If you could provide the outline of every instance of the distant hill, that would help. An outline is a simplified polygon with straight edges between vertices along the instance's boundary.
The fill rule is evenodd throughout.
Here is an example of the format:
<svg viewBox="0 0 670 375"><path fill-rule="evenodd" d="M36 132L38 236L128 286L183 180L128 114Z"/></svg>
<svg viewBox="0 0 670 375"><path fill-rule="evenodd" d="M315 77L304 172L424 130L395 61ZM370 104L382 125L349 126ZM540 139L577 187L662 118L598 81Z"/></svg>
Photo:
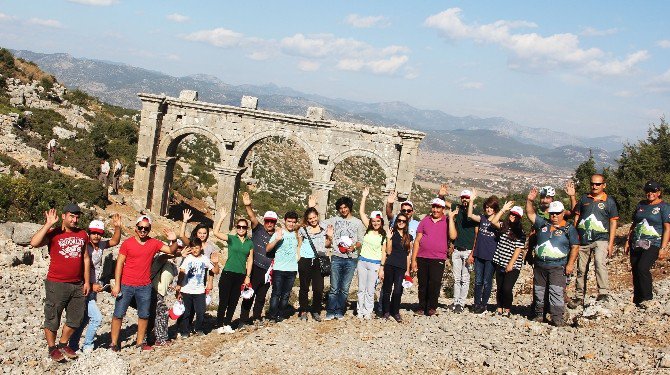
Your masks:
<svg viewBox="0 0 670 375"><path fill-rule="evenodd" d="M13 51L16 56L35 62L44 70L54 75L67 86L80 89L109 103L128 108L139 108L138 92L163 93L176 97L182 89L194 89L198 91L200 100L238 106L243 95L251 95L259 98L259 107L267 110L300 115L304 115L310 106L320 106L325 108L327 117L339 120L390 126L405 127L427 132L428 136L421 146L438 151L446 151L466 154L476 152L498 156L517 157L533 156L560 167L573 167L588 157L588 149L592 148L598 162L607 165L612 164L622 148L623 139L615 136L584 138L551 129L526 127L502 117L480 118L472 116L461 117L453 116L438 110L422 110L402 102L367 103L303 93L293 89L274 85L230 85L211 75L198 75L175 77L158 72L113 62L71 57L67 54L45 54L26 51Z"/></svg>

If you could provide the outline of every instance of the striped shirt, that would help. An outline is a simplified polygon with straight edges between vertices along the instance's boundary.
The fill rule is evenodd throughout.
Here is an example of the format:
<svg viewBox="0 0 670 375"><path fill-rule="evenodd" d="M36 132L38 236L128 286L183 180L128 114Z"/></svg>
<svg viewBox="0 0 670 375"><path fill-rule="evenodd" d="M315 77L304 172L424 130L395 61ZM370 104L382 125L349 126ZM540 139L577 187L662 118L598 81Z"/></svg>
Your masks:
<svg viewBox="0 0 670 375"><path fill-rule="evenodd" d="M509 232L505 231L500 236L493 258L493 263L503 268L506 268L514 253L517 248L524 248L526 239L525 234L522 233L521 237L513 241L509 236ZM524 258L523 254L519 254L514 264L513 269L520 270L522 267Z"/></svg>

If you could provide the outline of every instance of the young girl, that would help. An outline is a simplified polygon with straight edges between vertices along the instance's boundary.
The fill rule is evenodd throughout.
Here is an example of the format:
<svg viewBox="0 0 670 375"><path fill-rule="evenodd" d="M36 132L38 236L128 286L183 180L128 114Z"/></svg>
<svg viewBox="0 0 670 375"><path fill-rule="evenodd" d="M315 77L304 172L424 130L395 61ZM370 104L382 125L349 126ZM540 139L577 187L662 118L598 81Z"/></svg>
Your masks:
<svg viewBox="0 0 670 375"><path fill-rule="evenodd" d="M393 229L387 233L386 254L387 254L384 269L384 277L382 287L382 297L383 295L382 308L383 315L387 320L391 315L398 323L403 322L399 312L400 302L403 290L402 283L405 276L409 276L409 272L411 259L411 253L410 249L413 238L408 232L408 216L400 212L396 217L394 224Z"/></svg>
<svg viewBox="0 0 670 375"><path fill-rule="evenodd" d="M211 254L217 250L214 245L208 242L209 236L209 229L206 225L201 223L197 225L192 231L189 238L186 235L186 225L189 220L193 217L192 213L190 209L184 209L183 212L183 220L180 231L180 238L186 246L189 246L191 241L196 238L200 239L202 244L203 252L206 257L211 260Z"/></svg>
<svg viewBox="0 0 670 375"><path fill-rule="evenodd" d="M235 234L224 234L219 231L227 214L222 211L221 216L214 229L213 235L223 241L228 247L228 255L219 282L219 303L217 313L217 317L218 333L233 333L231 322L241 294L241 286L250 283L250 276L253 263L253 244L247 235L249 226L249 222L245 219L239 219L236 224Z"/></svg>
<svg viewBox="0 0 670 375"><path fill-rule="evenodd" d="M473 214L473 207L476 196L476 190L472 188L470 199L471 204L468 205L468 218L480 224L478 230L474 248L468 259L469 265L474 263L475 273L474 300L473 313L480 314L486 312L489 298L491 293L494 271L494 266L492 262L493 257L497 244L496 227L491 225L493 217L499 212L499 203L497 197L493 196L489 197L483 204L485 215L477 215Z"/></svg>
<svg viewBox="0 0 670 375"><path fill-rule="evenodd" d="M194 314L195 317L195 325L194 327L196 335L202 335L204 317L206 305L206 293L212 289L213 272L209 272L215 268L211 261L205 257L202 251L202 244L200 239L195 238L191 243L186 256L179 269L178 281L175 290L178 298L181 298L185 307L185 311L178 321L180 333L182 337L188 337L191 331L191 319Z"/></svg>
<svg viewBox="0 0 670 375"><path fill-rule="evenodd" d="M362 193L361 202L359 212L362 222L367 228L366 233L363 239L357 267L358 277L358 306L357 310L359 319L371 319L374 306L375 287L378 279L384 279L384 271L383 267L386 259L386 251L384 251L384 246L386 242L386 232L384 229L384 221L381 211L372 211L369 217L365 214L365 205L367 197L369 193L369 189L365 188Z"/></svg>
<svg viewBox="0 0 670 375"><path fill-rule="evenodd" d="M297 222L299 217L297 213L293 211L288 211L284 217L285 228L278 228L272 236L266 247L268 253L274 252L274 263L272 277L272 291L270 303L269 317L278 323L283 320L283 314L288 305L290 295L296 276L298 269L298 262L300 255L301 238L297 234Z"/></svg>
<svg viewBox="0 0 670 375"><path fill-rule="evenodd" d="M310 207L305 212L303 218L303 227L298 230L298 234L302 240L300 251L301 256L298 263L299 281L300 279L299 301L300 307L299 318L307 321L309 308L308 303L310 283L312 287L312 294L311 315L313 320L317 321L321 321L320 313L322 309L324 282L324 277L321 273L321 268L318 262L317 256L323 256L328 255L326 248L331 247L333 232L333 226L326 227L319 220L319 213L314 207Z"/></svg>
<svg viewBox="0 0 670 375"><path fill-rule="evenodd" d="M497 290L496 294L497 304L497 313L500 315L509 316L513 300L513 288L520 273L524 257L522 253L525 246L526 237L523 231L521 222L523 215L523 209L518 206L511 207L514 202L510 201L505 203L501 211L492 219L491 224L499 228L500 237L493 258L493 262L495 266L495 270ZM511 211L506 221L501 224L500 219L503 213L509 211Z"/></svg>

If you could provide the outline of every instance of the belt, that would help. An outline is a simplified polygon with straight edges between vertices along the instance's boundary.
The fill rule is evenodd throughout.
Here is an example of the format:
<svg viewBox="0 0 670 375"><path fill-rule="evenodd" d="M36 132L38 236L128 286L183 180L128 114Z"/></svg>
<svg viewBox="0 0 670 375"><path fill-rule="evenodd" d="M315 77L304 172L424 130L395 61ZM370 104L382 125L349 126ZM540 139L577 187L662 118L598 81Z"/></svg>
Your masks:
<svg viewBox="0 0 670 375"><path fill-rule="evenodd" d="M471 251L471 249L468 249L464 247L456 246L455 245L454 249L460 251Z"/></svg>

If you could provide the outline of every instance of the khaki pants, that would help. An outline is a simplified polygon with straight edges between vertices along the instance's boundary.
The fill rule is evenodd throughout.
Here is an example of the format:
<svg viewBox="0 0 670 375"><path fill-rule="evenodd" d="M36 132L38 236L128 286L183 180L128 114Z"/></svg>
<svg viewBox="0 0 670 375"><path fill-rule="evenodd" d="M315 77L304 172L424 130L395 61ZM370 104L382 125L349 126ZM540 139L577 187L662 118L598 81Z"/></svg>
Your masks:
<svg viewBox="0 0 670 375"><path fill-rule="evenodd" d="M591 254L594 253L595 263L595 268L596 280L598 288L598 294L608 294L609 284L607 266L608 241L596 241L588 245L580 246L579 255L577 261L576 294L576 298L583 299L586 295L587 276L591 259Z"/></svg>

